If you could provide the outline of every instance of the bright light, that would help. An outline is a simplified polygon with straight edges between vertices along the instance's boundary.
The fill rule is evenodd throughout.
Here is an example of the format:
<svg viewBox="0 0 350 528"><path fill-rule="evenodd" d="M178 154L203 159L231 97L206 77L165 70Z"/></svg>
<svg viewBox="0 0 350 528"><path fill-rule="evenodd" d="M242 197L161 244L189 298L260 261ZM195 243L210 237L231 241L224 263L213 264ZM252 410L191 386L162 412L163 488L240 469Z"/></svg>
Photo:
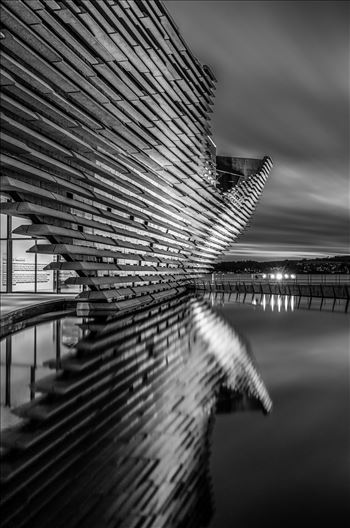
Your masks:
<svg viewBox="0 0 350 528"><path fill-rule="evenodd" d="M288 279L289 277L288 273L287 275L286 273L284 276L285 279Z"/></svg>
<svg viewBox="0 0 350 528"><path fill-rule="evenodd" d="M291 276L291 279L295 279L296 277L296 275L295 274L291 274L290 278Z"/></svg>
<svg viewBox="0 0 350 528"><path fill-rule="evenodd" d="M271 274L271 279L275 279L275 274Z"/></svg>
<svg viewBox="0 0 350 528"><path fill-rule="evenodd" d="M281 311L282 301L281 297L278 294L277 300L278 312L280 312Z"/></svg>
<svg viewBox="0 0 350 528"><path fill-rule="evenodd" d="M283 276L281 273L277 273L276 275L276 279L278 280L282 280Z"/></svg>
<svg viewBox="0 0 350 528"><path fill-rule="evenodd" d="M265 274L263 274L262 277L264 279L266 279L267 275Z"/></svg>

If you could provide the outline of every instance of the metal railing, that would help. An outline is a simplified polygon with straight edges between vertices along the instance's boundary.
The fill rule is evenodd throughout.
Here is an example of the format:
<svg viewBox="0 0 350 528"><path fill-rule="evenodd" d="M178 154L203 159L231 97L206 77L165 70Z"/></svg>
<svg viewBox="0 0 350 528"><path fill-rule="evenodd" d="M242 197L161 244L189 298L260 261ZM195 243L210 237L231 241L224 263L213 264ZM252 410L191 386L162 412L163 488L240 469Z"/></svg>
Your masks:
<svg viewBox="0 0 350 528"><path fill-rule="evenodd" d="M192 286L196 291L217 292L262 293L260 294L286 295L329 298L344 299L350 299L350 275L304 275L293 278L257 278L250 275L226 274L222 275L218 274L200 276L192 282Z"/></svg>
<svg viewBox="0 0 350 528"><path fill-rule="evenodd" d="M268 277L264 278L258 274L246 274L224 273L216 273L208 275L204 275L196 280L196 282L210 282L212 285L217 283L222 284L242 283L247 284L275 284L320 285L350 285L350 274L299 274L295 275L295 278L284 278L280 279Z"/></svg>

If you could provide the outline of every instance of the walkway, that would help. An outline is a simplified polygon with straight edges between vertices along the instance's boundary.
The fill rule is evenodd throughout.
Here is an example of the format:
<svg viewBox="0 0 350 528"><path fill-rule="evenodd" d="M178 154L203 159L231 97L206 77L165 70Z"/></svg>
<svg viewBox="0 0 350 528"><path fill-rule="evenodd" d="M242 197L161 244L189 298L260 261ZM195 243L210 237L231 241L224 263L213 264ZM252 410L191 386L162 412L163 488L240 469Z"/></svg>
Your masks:
<svg viewBox="0 0 350 528"><path fill-rule="evenodd" d="M73 299L76 294L46 294L24 293L12 294L1 294L1 301L0 316L3 317L9 313L13 311L22 310L32 305L36 305L50 301L62 299Z"/></svg>

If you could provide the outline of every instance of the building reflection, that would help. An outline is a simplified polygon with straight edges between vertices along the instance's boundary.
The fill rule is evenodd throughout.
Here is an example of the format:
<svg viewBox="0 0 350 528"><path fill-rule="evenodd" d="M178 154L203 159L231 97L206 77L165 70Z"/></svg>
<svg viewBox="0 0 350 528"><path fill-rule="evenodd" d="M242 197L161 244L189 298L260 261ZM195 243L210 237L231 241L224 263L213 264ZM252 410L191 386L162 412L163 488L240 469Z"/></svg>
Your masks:
<svg viewBox="0 0 350 528"><path fill-rule="evenodd" d="M9 335L0 342L1 360L1 401L2 405L1 422L1 429L20 420L8 410L35 399L34 383L47 375L50 370L46 363L53 358L59 360L61 356L69 352L84 334L79 325L84 319L70 316L62 319L56 319L40 324L29 327L17 333Z"/></svg>
<svg viewBox="0 0 350 528"><path fill-rule="evenodd" d="M209 301L212 306L217 305L224 305L227 303L234 303L249 304L261 309L279 312L287 312L297 310L308 310L329 311L343 313L347 313L349 306L349 299L342 299L314 297L305 297L285 295L278 295L243 293L229 293L217 292L215 293L207 293L202 297Z"/></svg>
<svg viewBox="0 0 350 528"><path fill-rule="evenodd" d="M35 377L31 384L32 396L28 395L11 411L21 420L18 424L2 431L2 452L3 526L105 527L110 526L168 527L203 526L209 521L213 510L209 472L210 437L215 411L230 412L240 409L258 409L266 413L271 409L271 401L255 366L246 342L206 302L185 294L166 300L124 316L55 322L59 350L50 348L52 359L42 361L42 365L53 369L53 374ZM5 342L5 365L10 379L13 365ZM37 339L31 354L34 359L29 368L39 368ZM10 383L10 400L17 401ZM71 326L71 332L62 332L62 325Z"/></svg>

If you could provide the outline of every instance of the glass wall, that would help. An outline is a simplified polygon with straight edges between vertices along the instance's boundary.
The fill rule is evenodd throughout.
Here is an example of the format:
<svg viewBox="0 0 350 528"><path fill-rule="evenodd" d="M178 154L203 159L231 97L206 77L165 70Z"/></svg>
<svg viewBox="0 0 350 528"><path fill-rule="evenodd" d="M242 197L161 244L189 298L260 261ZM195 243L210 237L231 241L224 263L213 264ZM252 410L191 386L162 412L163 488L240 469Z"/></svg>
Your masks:
<svg viewBox="0 0 350 528"><path fill-rule="evenodd" d="M0 243L0 249L1 253L0 258L0 291L2 292L6 292L7 290L7 240L1 240Z"/></svg>
<svg viewBox="0 0 350 528"><path fill-rule="evenodd" d="M10 293L79 293L82 288L78 285L67 285L64 283L67 278L73 276L77 276L75 271L66 271L46 270L45 267L61 257L53 254L43 254L28 251L33 247L48 242L44 239L34 239L29 236L12 233L16 228L23 225L31 225L30 220L20 217L12 217L7 215L1 214L1 238L0 242L1 246L0 267L0 291Z"/></svg>
<svg viewBox="0 0 350 528"><path fill-rule="evenodd" d="M1 223L0 224L0 231L1 239L6 239L8 235L8 227L7 229L8 223L7 221L9 216L2 214L0 216Z"/></svg>
<svg viewBox="0 0 350 528"><path fill-rule="evenodd" d="M12 292L35 292L35 278L36 274L35 263L35 254L26 252L33 246L33 240L29 239L24 240L18 239L12 241Z"/></svg>
<svg viewBox="0 0 350 528"><path fill-rule="evenodd" d="M51 292L56 290L57 286L56 282L57 272L50 270L44 270L45 267L52 262L56 261L56 255L48 254L37 254L36 273L36 282L37 292Z"/></svg>

